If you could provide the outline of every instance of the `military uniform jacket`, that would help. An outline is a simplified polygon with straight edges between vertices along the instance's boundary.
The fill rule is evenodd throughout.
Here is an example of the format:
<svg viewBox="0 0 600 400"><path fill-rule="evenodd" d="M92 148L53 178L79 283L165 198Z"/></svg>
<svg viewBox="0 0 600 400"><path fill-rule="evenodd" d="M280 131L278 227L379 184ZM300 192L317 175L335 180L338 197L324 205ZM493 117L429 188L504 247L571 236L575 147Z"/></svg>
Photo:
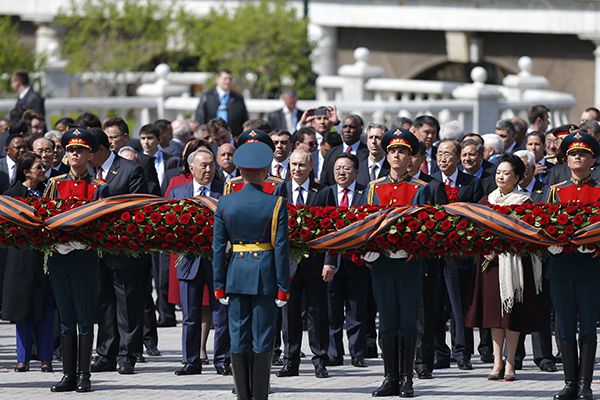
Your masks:
<svg viewBox="0 0 600 400"><path fill-rule="evenodd" d="M262 295L276 296L281 300L288 300L289 282L288 234L288 217L287 204L284 198L265 193L259 185L245 184L242 189L221 198L215 215L213 245L213 265L215 298L222 298L229 294ZM270 244L273 249L258 251L236 251L236 245L258 245ZM227 242L231 242L234 251L228 265L226 259Z"/></svg>
<svg viewBox="0 0 600 400"><path fill-rule="evenodd" d="M547 278L565 281L581 281L600 280L600 260L592 258L593 254L582 254L576 251L568 254L562 253L550 257L547 274ZM591 176L580 181L568 180L550 187L547 203L592 203L600 201L600 185Z"/></svg>
<svg viewBox="0 0 600 400"><path fill-rule="evenodd" d="M414 178L409 176L396 182L388 176L370 182L367 197L367 203L370 204L386 206L403 206L411 204L425 204L429 202L430 194L430 189L426 182Z"/></svg>
<svg viewBox="0 0 600 400"><path fill-rule="evenodd" d="M88 175L78 180L74 179L70 172L69 173L50 178L44 194L44 196L53 199L71 199L90 200L97 198L106 197L107 193L107 186L105 182Z"/></svg>

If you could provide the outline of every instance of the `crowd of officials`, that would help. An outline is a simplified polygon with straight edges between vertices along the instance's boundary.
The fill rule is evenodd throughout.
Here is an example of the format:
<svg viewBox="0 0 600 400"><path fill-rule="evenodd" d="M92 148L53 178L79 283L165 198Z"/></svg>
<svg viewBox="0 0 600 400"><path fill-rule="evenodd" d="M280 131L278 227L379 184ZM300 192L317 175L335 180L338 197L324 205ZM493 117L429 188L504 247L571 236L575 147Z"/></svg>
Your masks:
<svg viewBox="0 0 600 400"><path fill-rule="evenodd" d="M540 104L529 109L528 116L497 121L495 132L465 133L458 120L441 124L431 115L400 119L389 126L366 122L357 114L340 116L332 105L299 111L293 89L282 92L283 107L260 119L249 120L242 96L231 91L232 74L221 70L215 89L202 93L194 120L157 120L132 133L123 118L101 119L87 111L75 119L62 118L47 130L43 99L30 87L27 73L18 70L10 82L20 98L8 117L0 121L0 193L8 196L94 199L129 193L146 193L173 199L201 196L220 198L240 191L246 183L235 163L236 152L246 143L263 142L273 152L261 190L295 205L350 207L364 205L446 204L456 202L512 205L528 202L597 202L600 198L599 170L600 111L592 107L584 110L578 123L549 128L550 109ZM598 305L593 292L600 281L600 269L592 251L584 247L565 255L560 247L550 247L548 257L487 254L476 257L416 259L403 252L365 255L366 267L334 253L314 254L298 263L289 259L289 285L277 301L276 324L261 331L262 351L255 350L254 362L276 366L276 377L298 376L301 357L311 357L316 378L328 378L330 371L348 361L356 368L368 367L368 359L383 356L385 380L372 396L414 396L413 377L432 379L436 369L455 367L470 371L474 356L493 366L487 379L514 381L525 357L524 336L532 334L533 360L542 371L554 373L561 362L566 384L555 399L591 399ZM0 251L1 306L2 318L16 323L17 372L28 372L31 360L40 360L42 372L53 371L52 359L62 357L64 377L52 391L91 391L90 372L134 373L136 363L159 355L157 327L176 326L175 305L182 309L182 366L174 370L176 375L200 374L209 362L206 346L209 329L215 327L213 365L218 374L229 375L245 362L237 345L241 334L226 292L207 258L161 253L134 258L123 255L97 255L76 243L68 243L50 257L46 273L42 252L9 248ZM266 398L268 391L244 387L236 378L238 397ZM249 251L249 257L274 248L257 242ZM308 333L311 354L304 355L301 348L303 331ZM342 344L345 330L349 348ZM450 328L451 345L445 341ZM94 323L99 325L94 342ZM476 341L473 328L479 328Z"/></svg>

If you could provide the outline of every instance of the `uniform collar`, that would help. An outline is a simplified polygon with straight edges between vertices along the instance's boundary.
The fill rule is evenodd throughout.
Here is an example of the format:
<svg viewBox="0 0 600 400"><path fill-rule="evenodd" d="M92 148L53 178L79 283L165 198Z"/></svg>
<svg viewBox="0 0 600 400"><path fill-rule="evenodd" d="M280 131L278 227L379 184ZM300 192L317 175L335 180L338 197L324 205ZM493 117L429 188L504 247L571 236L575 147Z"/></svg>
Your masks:
<svg viewBox="0 0 600 400"><path fill-rule="evenodd" d="M405 172L404 174L397 179L394 179L390 176L392 175L388 175L390 182L394 183L398 183L407 180L409 177L410 179L408 172Z"/></svg>
<svg viewBox="0 0 600 400"><path fill-rule="evenodd" d="M586 178L579 180L575 178L572 175L570 178L570 182L576 185L582 185L590 183L592 180L591 174L590 176L589 174Z"/></svg>

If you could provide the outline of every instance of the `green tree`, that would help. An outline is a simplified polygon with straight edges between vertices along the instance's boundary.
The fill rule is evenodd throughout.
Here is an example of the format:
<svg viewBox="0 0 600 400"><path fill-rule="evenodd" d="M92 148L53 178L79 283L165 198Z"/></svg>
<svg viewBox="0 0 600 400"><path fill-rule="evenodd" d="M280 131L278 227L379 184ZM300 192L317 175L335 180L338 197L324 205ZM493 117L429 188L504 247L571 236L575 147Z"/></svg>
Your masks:
<svg viewBox="0 0 600 400"><path fill-rule="evenodd" d="M126 0L119 2L108 0L85 0L81 1L71 0L70 8L59 13L55 21L65 32L62 49L62 55L68 62L67 71L72 72L95 71L120 73L128 71L153 68L152 60L167 52L168 39L172 30L172 18L174 14L174 4L156 0Z"/></svg>
<svg viewBox="0 0 600 400"><path fill-rule="evenodd" d="M43 58L37 57L33 49L22 46L18 29L18 25L12 21L10 17L4 16L0 16L0 36L3 40L0 40L0 71L8 73L18 69L22 69L30 71L34 71L38 70L43 62ZM9 87L8 80L2 85L4 90L8 90Z"/></svg>
<svg viewBox="0 0 600 400"><path fill-rule="evenodd" d="M188 52L198 58L198 70L215 72L221 69L229 69L234 73L236 81L243 87L249 89L252 95L259 98L272 97L284 86L292 85L302 98L311 98L315 95L314 88L315 75L311 67L310 54L314 46L307 38L307 20L298 16L295 9L282 0L262 0L258 3L250 2L242 2L234 11L229 11L224 8L211 10L207 15L200 17L180 12L178 20L181 35L185 40Z"/></svg>

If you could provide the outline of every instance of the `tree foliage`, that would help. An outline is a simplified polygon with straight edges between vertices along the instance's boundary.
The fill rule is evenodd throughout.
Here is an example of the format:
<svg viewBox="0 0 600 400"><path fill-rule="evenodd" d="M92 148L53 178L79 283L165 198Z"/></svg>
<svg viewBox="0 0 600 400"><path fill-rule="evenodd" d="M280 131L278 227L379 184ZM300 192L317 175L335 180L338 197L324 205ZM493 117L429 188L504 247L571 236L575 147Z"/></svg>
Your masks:
<svg viewBox="0 0 600 400"><path fill-rule="evenodd" d="M241 2L232 12L224 8L211 10L209 14L200 17L181 12L178 16L178 25L187 46L187 51L198 58L198 70L216 72L221 69L231 69L238 84L249 91L255 97L274 97L282 87L291 85L295 87L301 97L314 97L314 76L311 66L310 55L314 45L309 42L307 34L307 20L300 18L295 9L282 0L262 0L258 2Z"/></svg>
<svg viewBox="0 0 600 400"><path fill-rule="evenodd" d="M24 69L29 71L33 71L39 69L39 57L36 57L34 50L25 47L21 45L18 25L12 21L10 17L2 16L0 18L0 48L0 71L10 73L17 69Z"/></svg>
<svg viewBox="0 0 600 400"><path fill-rule="evenodd" d="M71 0L70 8L59 13L55 22L65 30L62 49L62 55L68 62L67 70L72 73L85 71L120 72L154 68L150 64L152 60L167 51L167 42L171 31L174 8L173 4L158 0L126 0L119 2L108 0Z"/></svg>

